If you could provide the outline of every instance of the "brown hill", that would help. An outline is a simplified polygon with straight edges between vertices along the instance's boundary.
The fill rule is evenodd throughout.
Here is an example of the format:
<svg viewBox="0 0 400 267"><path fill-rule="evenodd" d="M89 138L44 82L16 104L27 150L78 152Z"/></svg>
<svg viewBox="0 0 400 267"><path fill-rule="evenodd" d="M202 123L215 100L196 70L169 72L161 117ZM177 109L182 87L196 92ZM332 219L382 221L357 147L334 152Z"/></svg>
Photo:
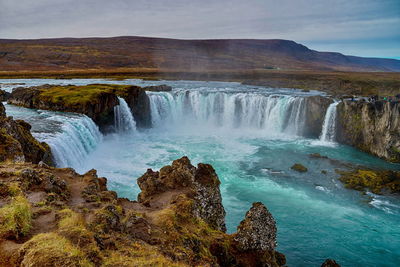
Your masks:
<svg viewBox="0 0 400 267"><path fill-rule="evenodd" d="M242 40L238 39L226 40L184 40L138 37L114 37L110 38L70 38L52 39L20 40L0 39L0 71L32 70L52 70L56 71L80 69L110 69L133 68L146 68L166 70L203 71L208 70L241 70L264 69L299 70L356 71L400 71L400 60L347 56L337 53L315 51L293 41L283 40Z"/></svg>

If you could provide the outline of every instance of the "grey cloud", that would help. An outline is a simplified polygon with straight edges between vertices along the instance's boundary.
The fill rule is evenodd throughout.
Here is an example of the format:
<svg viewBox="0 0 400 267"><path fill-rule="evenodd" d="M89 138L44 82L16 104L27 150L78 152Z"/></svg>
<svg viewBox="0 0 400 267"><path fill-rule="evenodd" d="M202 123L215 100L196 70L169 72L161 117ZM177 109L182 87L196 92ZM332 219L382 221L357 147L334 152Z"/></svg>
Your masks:
<svg viewBox="0 0 400 267"><path fill-rule="evenodd" d="M340 43L350 40L361 43L363 39L376 39L375 46L380 40L399 39L400 35L398 28L400 24L400 0L332 0L328 1L312 0L263 0L221 0L217 1L207 0L67 0L0 0L0 38L26 38L108 36L131 35L153 36L190 39L219 38L259 38L266 39L273 38L290 39L310 44L319 42L319 49L323 48L322 42L338 44L336 48L331 45L326 47L338 51L347 52ZM360 51L356 54L378 56L380 51L372 45L367 49L364 45L360 45ZM385 48L396 56L400 55L400 46L388 41L391 46Z"/></svg>

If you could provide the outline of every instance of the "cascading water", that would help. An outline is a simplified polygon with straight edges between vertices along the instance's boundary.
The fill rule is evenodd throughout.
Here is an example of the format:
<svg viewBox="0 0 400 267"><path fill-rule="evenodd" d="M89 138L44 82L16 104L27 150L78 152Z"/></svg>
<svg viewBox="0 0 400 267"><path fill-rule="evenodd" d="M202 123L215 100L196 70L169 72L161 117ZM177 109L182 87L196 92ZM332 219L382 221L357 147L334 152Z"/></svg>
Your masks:
<svg viewBox="0 0 400 267"><path fill-rule="evenodd" d="M91 119L86 116L81 116L77 118L70 118L61 122L63 123L61 133L40 135L41 134L34 134L36 138L49 144L51 148L54 159L56 163L57 167L71 167L78 168L90 152L94 150L102 138L102 136L96 124ZM52 118L56 120L59 118Z"/></svg>
<svg viewBox="0 0 400 267"><path fill-rule="evenodd" d="M131 111L128 105L124 99L120 97L118 97L119 103L119 105L115 106L114 109L114 124L115 128L118 133L132 133L136 132L136 123L133 116Z"/></svg>
<svg viewBox="0 0 400 267"><path fill-rule="evenodd" d="M237 128L242 129L257 129L266 131L273 134L280 133L285 133L291 135L301 135L304 127L305 117L304 98L300 97L284 95L269 95L253 93L251 94L243 92L214 92L187 90L171 92L149 92L153 124L156 128L170 125L179 126L202 127L206 126L233 129Z"/></svg>
<svg viewBox="0 0 400 267"><path fill-rule="evenodd" d="M333 142L335 141L336 129L336 121L337 105L340 103L335 101L331 104L330 105L327 110L322 128L322 131L320 137L320 141L325 142Z"/></svg>
<svg viewBox="0 0 400 267"><path fill-rule="evenodd" d="M64 113L48 111L28 109L11 105L5 104L7 115L13 116L16 119L23 119L32 125L32 135L40 141L45 142L51 147L52 153L57 167L67 167L80 168L89 153L93 151L101 141L102 135L96 125L88 116L71 113Z"/></svg>

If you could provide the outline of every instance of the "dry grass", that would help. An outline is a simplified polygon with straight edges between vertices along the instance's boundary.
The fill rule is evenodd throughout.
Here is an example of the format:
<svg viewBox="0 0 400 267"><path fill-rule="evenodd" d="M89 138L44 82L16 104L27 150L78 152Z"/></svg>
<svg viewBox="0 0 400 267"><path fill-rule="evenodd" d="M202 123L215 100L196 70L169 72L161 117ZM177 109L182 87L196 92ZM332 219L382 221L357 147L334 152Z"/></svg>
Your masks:
<svg viewBox="0 0 400 267"><path fill-rule="evenodd" d="M17 195L11 202L10 204L6 205L0 209L0 237L13 237L18 238L27 234L31 228L32 218L32 214L31 207L27 199L22 195ZM14 191L17 192L17 190Z"/></svg>

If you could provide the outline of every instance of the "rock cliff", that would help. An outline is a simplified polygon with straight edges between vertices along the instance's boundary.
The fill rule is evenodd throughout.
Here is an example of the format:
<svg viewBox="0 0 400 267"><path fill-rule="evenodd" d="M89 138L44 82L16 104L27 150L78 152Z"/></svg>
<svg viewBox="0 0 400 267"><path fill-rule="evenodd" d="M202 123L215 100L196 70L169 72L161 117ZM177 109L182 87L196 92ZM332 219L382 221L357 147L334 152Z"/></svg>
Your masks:
<svg viewBox="0 0 400 267"><path fill-rule="evenodd" d="M305 125L303 135L309 138L318 138L321 134L323 123L325 118L326 112L329 106L333 101L332 99L322 96L312 96L305 99Z"/></svg>
<svg viewBox="0 0 400 267"><path fill-rule="evenodd" d="M54 266L61 262L66 266L284 266L285 256L275 250L276 238L276 228L274 219L263 204L255 202L234 234L225 234L224 214L219 189L219 180L212 166L200 163L197 167L192 166L188 158L184 157L163 168L159 172L147 171L138 181L142 191L139 197L139 202L118 198L115 192L107 190L105 178L98 178L95 169L81 176L70 169L61 169L25 163L19 164L0 163L0 220L5 226L0 229L0 265L16 266Z"/></svg>
<svg viewBox="0 0 400 267"><path fill-rule="evenodd" d="M42 161L52 166L52 158L50 148L47 144L38 142L30 133L31 125L21 120L13 120L12 117L7 117L5 113L5 109L2 103L0 103L0 161L27 162L38 163Z"/></svg>
<svg viewBox="0 0 400 267"><path fill-rule="evenodd" d="M82 86L76 86L72 85L62 86L45 85L36 87L31 87L27 88L21 87L14 89L9 98L8 103L29 108L42 109L55 111L74 112L84 114L88 116L99 126L102 131L107 131L114 122L114 107L119 104L118 96L122 97L126 100L139 127L151 127L150 105L148 97L142 88L135 86L118 85L96 84Z"/></svg>
<svg viewBox="0 0 400 267"><path fill-rule="evenodd" d="M350 101L342 101L337 108L337 141L341 143L350 145L368 153L372 154L392 162L400 162L400 103L378 101L373 103L358 101L354 102Z"/></svg>

